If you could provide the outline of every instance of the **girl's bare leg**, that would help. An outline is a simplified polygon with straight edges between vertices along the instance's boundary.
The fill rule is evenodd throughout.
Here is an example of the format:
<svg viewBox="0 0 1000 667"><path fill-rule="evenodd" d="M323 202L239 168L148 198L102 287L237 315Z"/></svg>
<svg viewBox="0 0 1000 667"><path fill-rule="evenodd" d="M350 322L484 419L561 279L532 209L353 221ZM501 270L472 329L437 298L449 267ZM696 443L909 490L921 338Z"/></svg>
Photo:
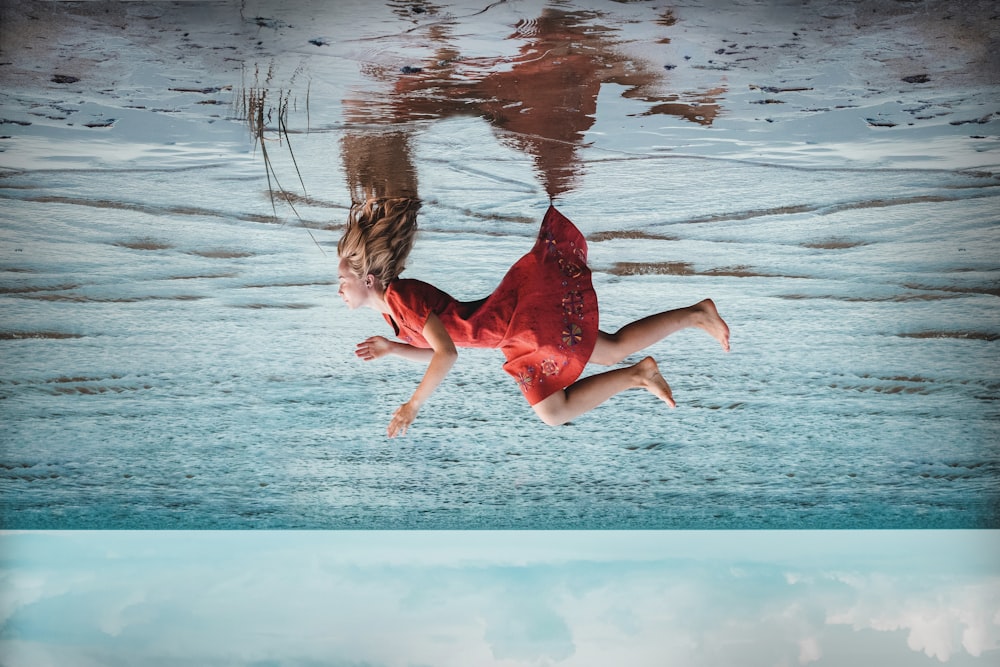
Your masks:
<svg viewBox="0 0 1000 667"><path fill-rule="evenodd" d="M534 405L535 411L546 424L553 425L563 424L599 405L616 394L628 389L641 387L649 391L672 407L676 406L669 386L662 376L655 360L651 357L646 357L635 365L590 376L579 380L565 389L554 394Z"/></svg>
<svg viewBox="0 0 1000 667"><path fill-rule="evenodd" d="M701 328L719 341L723 349L728 352L730 348L729 339L729 327L719 315L714 302L710 299L706 299L696 304L688 307L663 312L632 322L613 334L600 332L590 361L602 365L612 365L680 330L691 327Z"/></svg>

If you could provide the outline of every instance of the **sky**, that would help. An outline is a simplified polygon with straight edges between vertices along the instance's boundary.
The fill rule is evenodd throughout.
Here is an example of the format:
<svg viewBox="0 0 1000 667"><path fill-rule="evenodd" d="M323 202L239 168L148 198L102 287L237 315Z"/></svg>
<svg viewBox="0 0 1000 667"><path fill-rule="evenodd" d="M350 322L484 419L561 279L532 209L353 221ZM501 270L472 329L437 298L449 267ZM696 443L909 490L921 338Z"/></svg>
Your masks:
<svg viewBox="0 0 1000 667"><path fill-rule="evenodd" d="M49 665L316 665L386 667L485 665L519 666L660 665L857 665L862 657L877 657L880 665L988 665L1000 656L1000 535L992 531L742 531L475 532L348 531L94 532L61 531L4 533L0 601L0 660L9 667Z"/></svg>

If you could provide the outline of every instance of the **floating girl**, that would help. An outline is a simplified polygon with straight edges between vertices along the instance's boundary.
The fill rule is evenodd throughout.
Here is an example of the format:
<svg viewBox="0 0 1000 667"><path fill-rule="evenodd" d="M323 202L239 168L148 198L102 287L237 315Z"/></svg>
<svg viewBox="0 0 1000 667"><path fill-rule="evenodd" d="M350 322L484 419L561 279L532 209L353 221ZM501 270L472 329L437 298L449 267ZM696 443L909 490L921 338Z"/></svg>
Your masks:
<svg viewBox="0 0 1000 667"><path fill-rule="evenodd" d="M689 327L698 327L719 341L724 350L729 351L729 329L710 298L685 308L662 312L631 323L611 335L598 329L598 304L587 262L587 244L575 225L551 205L545 214L532 250L514 264L493 293L480 301L461 302L426 282L399 278L411 249L417 229L416 215L421 203L414 198L374 198L352 207L346 231L338 244L340 295L351 310L365 305L381 313L402 343L375 335L356 345L356 355L367 362L391 354L428 364L426 372L410 399L396 410L386 430L390 438L405 434L420 410L451 369L457 357L457 347L487 347L500 349L507 360L503 368L514 377L538 416L548 425L562 425L628 388L644 388L672 407L677 404L653 357L646 357L634 365L579 378L587 362L611 366L673 333Z"/></svg>

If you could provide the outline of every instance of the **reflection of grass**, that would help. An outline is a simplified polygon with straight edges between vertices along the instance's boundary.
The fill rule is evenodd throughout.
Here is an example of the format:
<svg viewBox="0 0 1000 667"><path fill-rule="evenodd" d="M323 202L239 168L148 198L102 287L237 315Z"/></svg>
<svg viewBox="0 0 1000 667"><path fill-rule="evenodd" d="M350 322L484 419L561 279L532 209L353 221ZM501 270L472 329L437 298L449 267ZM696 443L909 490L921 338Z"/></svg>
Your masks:
<svg viewBox="0 0 1000 667"><path fill-rule="evenodd" d="M268 71L263 83L261 83L259 68L255 68L253 85L243 87L236 101L236 114L246 122L254 141L254 151L259 145L264 162L268 183L268 189L274 215L277 219L276 195L280 196L291 209L298 219L303 220L294 206L293 199L298 197L284 188L281 184L268 151L268 141L277 141L280 146L286 146L304 195L306 191L304 181L292 148L288 123L289 110L292 99L292 89L278 88L275 92L269 85L273 75L273 66ZM319 247L319 244L310 230L306 227L308 234ZM308 119L309 91L307 86L306 110Z"/></svg>

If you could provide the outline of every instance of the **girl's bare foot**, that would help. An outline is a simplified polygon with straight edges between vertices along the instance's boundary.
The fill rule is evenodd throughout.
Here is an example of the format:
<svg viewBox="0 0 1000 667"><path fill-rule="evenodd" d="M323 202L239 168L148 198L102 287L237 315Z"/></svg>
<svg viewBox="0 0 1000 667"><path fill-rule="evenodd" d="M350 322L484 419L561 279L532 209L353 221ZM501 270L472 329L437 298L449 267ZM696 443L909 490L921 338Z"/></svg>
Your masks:
<svg viewBox="0 0 1000 667"><path fill-rule="evenodd" d="M711 299L706 299L695 305L697 309L696 326L700 327L714 338L719 341L724 351L730 352L730 341L729 343L730 332L729 328L725 321L720 316L714 303Z"/></svg>
<svg viewBox="0 0 1000 667"><path fill-rule="evenodd" d="M676 407L676 403L673 399L671 389L661 374L656 361L651 357L646 357L634 366L640 386L646 389L665 402L671 407Z"/></svg>

